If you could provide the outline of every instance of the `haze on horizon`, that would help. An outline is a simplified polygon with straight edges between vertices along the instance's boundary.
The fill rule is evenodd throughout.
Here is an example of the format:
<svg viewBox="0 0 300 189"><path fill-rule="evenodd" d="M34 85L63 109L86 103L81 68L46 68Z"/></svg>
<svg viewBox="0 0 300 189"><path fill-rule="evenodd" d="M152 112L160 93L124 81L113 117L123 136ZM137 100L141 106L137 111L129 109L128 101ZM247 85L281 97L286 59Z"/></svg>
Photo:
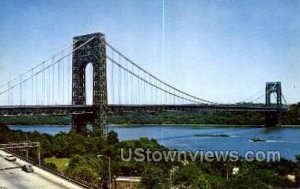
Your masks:
<svg viewBox="0 0 300 189"><path fill-rule="evenodd" d="M196 96L213 101L223 103L236 103L259 92L264 93L265 82L272 81L281 81L284 95L289 103L299 102L300 86L300 14L300 0L287 1L279 0L260 0L246 1L230 0L226 1L192 0L183 1L177 0L155 0L151 1L129 0L79 0L75 1L65 0L55 0L51 1L41 0L0 0L0 83L18 75L43 61L71 43L73 36L96 32L105 33L107 41L145 69L176 87ZM263 97L260 102L264 102Z"/></svg>

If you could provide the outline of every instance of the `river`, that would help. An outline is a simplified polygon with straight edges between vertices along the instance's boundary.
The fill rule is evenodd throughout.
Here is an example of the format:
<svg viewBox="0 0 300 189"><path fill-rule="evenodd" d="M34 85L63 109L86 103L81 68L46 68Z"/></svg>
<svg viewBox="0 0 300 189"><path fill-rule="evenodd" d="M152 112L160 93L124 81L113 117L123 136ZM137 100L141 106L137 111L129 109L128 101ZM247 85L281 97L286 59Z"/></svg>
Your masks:
<svg viewBox="0 0 300 189"><path fill-rule="evenodd" d="M268 128L242 127L230 127L185 125L136 125L132 126L110 125L108 130L113 130L117 132L120 140L137 139L141 137L154 138L161 144L173 149L182 150L191 150L193 151L202 149L207 150L234 150L242 154L249 150L256 151L260 150L264 151L271 150L275 150L280 151L282 157L288 159L294 160L296 154L300 154L300 127ZM23 131L33 131L35 130L41 133L56 134L60 132L68 132L72 126L46 125L11 125L10 128L15 130L19 129ZM253 142L249 139L253 137L258 137L264 140L263 142Z"/></svg>

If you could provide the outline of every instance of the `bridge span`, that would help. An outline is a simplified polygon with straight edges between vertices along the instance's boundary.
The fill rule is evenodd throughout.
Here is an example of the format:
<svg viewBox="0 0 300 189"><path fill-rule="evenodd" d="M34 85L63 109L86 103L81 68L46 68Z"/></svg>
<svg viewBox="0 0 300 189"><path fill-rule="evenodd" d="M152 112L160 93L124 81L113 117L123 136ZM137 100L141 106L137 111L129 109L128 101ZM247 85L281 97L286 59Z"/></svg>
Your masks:
<svg viewBox="0 0 300 189"><path fill-rule="evenodd" d="M157 105L120 105L112 104L107 106L107 113L130 112L162 112L175 111L179 112L188 111L216 111L239 112L247 112L276 113L278 108L274 107L254 107L248 106L226 105L220 105L198 104L185 104L175 105L171 104ZM41 106L34 106L25 105L21 106L0 106L0 116L29 116L42 115L49 116L62 115L60 116L66 115L89 114L93 114L98 106L88 105L56 105L48 106L50 105ZM287 111L284 108L283 111Z"/></svg>
<svg viewBox="0 0 300 189"><path fill-rule="evenodd" d="M79 132L85 131L87 127L87 123L92 123L93 129L100 131L101 135L107 136L107 114L115 112L153 112L176 111L217 111L240 112L260 112L266 114L266 125L273 126L282 124L282 114L286 111L281 100L285 101L281 86L281 82L267 82L265 87L264 94L259 93L259 97L254 96L238 102L252 102L265 97L265 104L260 106L252 106L240 105L237 103L227 104L223 104L195 96L173 86L160 79L131 60L107 42L103 33L93 33L74 37L71 45L52 57L0 86L0 116L21 116L50 115L72 115L72 128ZM92 66L90 87L87 87L89 82L87 69ZM90 105L86 105L89 99L91 99ZM275 98L275 103L270 101ZM90 95L86 92L90 89Z"/></svg>

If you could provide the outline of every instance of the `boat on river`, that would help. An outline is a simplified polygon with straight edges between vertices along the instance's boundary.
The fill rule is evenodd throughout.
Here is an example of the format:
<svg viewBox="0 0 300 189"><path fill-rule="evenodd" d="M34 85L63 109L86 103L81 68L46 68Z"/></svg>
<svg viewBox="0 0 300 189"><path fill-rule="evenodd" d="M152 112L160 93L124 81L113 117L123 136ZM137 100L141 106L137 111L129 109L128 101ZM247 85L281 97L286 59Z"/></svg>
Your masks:
<svg viewBox="0 0 300 189"><path fill-rule="evenodd" d="M265 142L265 140L261 139L258 137L253 137L249 140L252 142Z"/></svg>

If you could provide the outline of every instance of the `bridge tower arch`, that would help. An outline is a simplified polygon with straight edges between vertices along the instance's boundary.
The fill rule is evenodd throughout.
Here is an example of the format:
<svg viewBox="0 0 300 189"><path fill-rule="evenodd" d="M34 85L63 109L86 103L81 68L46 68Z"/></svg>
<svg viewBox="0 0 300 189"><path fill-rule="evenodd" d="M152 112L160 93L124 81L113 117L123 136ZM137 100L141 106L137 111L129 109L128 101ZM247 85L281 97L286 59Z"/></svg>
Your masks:
<svg viewBox="0 0 300 189"><path fill-rule="evenodd" d="M266 117L265 126L271 126L282 125L282 108L283 110L282 103L282 93L281 82L268 82L266 83L265 92L266 97L265 100L266 100L265 103L266 107L272 107L271 99L271 95L275 93L276 97L276 105L277 112L275 113L266 113Z"/></svg>
<svg viewBox="0 0 300 189"><path fill-rule="evenodd" d="M94 112L92 115L88 114L82 114L72 115L72 129L79 133L87 133L87 124L92 123L93 127L93 131L98 131L102 135L106 136L107 132L106 117L107 105L107 89L106 66L106 49L105 38L104 34L100 33L95 33L86 35L77 36L73 38L73 49L77 48L84 43L87 43L79 48L73 52L72 61L72 105L86 105L86 89L85 82L86 78L85 71L87 65L91 63L93 67L93 102Z"/></svg>

